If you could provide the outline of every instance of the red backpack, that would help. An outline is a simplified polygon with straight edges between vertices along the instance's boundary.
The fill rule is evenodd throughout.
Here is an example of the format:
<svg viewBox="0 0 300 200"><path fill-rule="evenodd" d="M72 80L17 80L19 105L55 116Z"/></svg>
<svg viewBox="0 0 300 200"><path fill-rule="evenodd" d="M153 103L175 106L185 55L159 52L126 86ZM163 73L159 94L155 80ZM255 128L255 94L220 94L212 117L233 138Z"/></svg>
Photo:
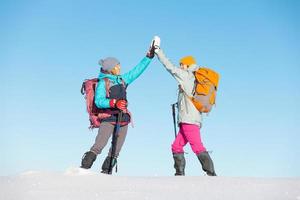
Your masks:
<svg viewBox="0 0 300 200"><path fill-rule="evenodd" d="M81 89L81 94L84 95L85 95L87 111L89 115L90 126L88 127L91 129L95 128L99 128L101 122L101 118L102 119L112 116L110 115L112 114L102 109L100 109L96 106L94 101L95 93L96 88L99 81L98 77L93 79L86 79L83 83ZM110 84L108 79L106 78L104 78L106 89L107 96L109 95L108 92L109 84Z"/></svg>

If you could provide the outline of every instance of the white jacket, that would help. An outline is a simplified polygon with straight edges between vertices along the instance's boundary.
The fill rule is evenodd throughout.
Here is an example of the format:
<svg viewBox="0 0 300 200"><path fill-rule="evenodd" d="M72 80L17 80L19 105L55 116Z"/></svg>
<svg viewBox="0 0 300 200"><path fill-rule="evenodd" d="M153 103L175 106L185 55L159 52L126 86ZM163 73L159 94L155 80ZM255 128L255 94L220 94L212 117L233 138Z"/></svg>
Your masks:
<svg viewBox="0 0 300 200"><path fill-rule="evenodd" d="M178 123L182 123L195 124L201 126L202 118L202 117L201 113L197 110L188 96L193 96L192 92L193 93L195 77L193 72L200 68L196 65L191 65L188 69L184 70L176 66L165 56L164 52L160 49L155 52L157 55L159 60L164 66L167 70L176 80L179 84L183 90L179 90L178 97Z"/></svg>

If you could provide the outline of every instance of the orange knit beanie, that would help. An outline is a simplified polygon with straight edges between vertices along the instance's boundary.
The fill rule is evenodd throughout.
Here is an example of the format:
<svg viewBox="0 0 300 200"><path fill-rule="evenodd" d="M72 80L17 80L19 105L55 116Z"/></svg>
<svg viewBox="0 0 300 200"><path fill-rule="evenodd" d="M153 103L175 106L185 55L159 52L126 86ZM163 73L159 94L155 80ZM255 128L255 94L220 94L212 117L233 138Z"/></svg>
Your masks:
<svg viewBox="0 0 300 200"><path fill-rule="evenodd" d="M189 66L193 64L196 64L196 60L191 56L188 56L184 57L180 59L180 63L185 64Z"/></svg>

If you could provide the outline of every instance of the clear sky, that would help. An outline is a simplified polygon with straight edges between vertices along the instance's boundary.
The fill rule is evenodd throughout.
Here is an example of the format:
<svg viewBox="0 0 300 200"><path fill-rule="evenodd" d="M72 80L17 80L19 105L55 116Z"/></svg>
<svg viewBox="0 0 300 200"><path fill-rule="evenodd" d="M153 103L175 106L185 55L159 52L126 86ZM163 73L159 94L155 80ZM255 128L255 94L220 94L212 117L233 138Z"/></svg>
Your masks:
<svg viewBox="0 0 300 200"><path fill-rule="evenodd" d="M90 132L87 128L89 124L84 99L80 92L82 81L87 78L97 77L99 72L98 59L110 56L117 57L121 62L123 72L127 72L143 58L154 35L161 36L161 47L169 58L176 64L180 58L186 55L194 55L199 65L210 67L220 73L221 77L217 99L217 105L209 115L204 117L201 133L206 148L211 151L217 174L223 176L246 176L281 177L300 176L300 116L300 89L300 54L300 2L289 0L255 0L251 1L191 0L177 2L169 0L135 1L57 1L5 1L0 2L0 76L1 80L0 117L0 175L12 175L28 170L64 171L70 167L79 166L83 154L93 144L97 131ZM171 104L176 101L177 83L158 61L155 57L147 70L134 82L128 88L129 108L133 114L134 128L129 128L128 135L119 159L119 175L171 176L174 172L170 146L174 138L171 110ZM187 162L186 175L204 175L198 160L187 144L185 149ZM108 150L108 144L91 169L98 172Z"/></svg>

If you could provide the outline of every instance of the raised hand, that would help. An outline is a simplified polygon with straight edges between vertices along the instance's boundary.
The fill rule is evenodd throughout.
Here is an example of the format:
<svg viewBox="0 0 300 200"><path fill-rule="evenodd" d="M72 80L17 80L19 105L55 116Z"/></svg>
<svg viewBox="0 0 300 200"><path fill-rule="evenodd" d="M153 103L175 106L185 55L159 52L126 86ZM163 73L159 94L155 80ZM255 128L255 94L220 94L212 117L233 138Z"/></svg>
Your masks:
<svg viewBox="0 0 300 200"><path fill-rule="evenodd" d="M147 57L152 59L153 58L155 54L155 50L160 48L160 38L158 36L154 36L154 37L151 42L150 47L146 55Z"/></svg>

